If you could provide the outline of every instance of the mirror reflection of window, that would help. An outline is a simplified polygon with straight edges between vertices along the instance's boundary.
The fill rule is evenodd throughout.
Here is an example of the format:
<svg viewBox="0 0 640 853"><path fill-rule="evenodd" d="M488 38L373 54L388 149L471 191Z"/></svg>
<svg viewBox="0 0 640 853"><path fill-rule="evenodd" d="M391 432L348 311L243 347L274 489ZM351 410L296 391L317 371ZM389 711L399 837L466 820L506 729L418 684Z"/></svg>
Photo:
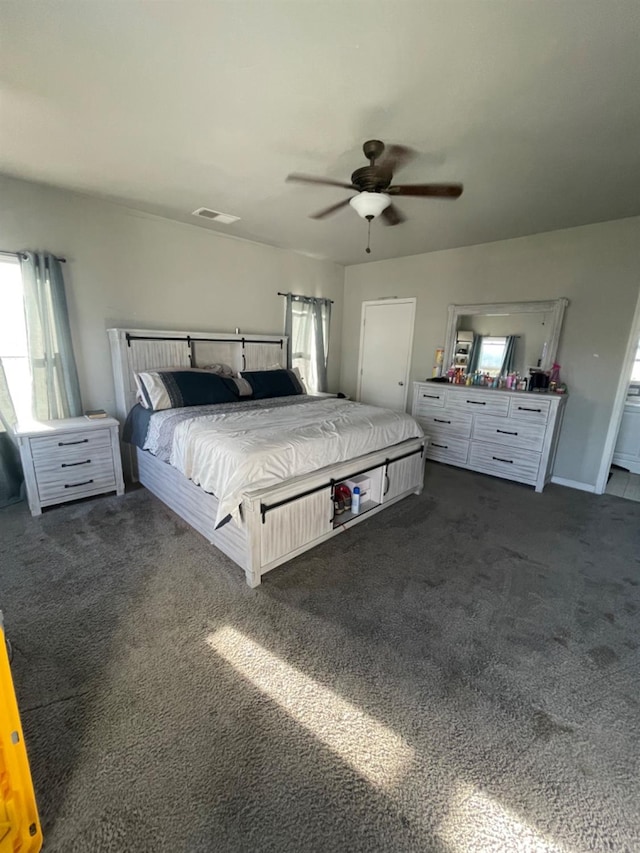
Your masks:
<svg viewBox="0 0 640 853"><path fill-rule="evenodd" d="M547 312L532 312L530 313L498 314L497 313L468 315L463 314L458 317L456 333L457 339L452 359L456 366L464 366L464 362L458 356L460 334L490 339L507 339L511 336L517 339L513 357L510 362L510 370L515 371L524 376L528 374L529 370L539 368L545 357L548 335L551 324L551 315ZM473 361L474 372L481 369L474 356ZM490 370L492 376L496 372Z"/></svg>
<svg viewBox="0 0 640 853"><path fill-rule="evenodd" d="M487 373L492 376L499 375L504 358L507 339L506 337L484 337L481 344L481 348L478 361L477 370L484 374Z"/></svg>

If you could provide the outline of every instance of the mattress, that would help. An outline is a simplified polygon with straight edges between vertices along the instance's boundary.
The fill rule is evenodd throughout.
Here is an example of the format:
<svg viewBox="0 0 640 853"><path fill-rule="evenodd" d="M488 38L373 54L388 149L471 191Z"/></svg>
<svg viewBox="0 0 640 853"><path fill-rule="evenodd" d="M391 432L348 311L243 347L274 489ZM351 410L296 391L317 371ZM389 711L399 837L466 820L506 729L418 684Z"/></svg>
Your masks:
<svg viewBox="0 0 640 853"><path fill-rule="evenodd" d="M243 493L269 487L337 463L346 461L423 435L422 429L410 415L337 398L321 398L304 395L166 410L150 413L135 406L128 420L124 438L176 468L195 483L218 498L217 527L230 518L238 518Z"/></svg>

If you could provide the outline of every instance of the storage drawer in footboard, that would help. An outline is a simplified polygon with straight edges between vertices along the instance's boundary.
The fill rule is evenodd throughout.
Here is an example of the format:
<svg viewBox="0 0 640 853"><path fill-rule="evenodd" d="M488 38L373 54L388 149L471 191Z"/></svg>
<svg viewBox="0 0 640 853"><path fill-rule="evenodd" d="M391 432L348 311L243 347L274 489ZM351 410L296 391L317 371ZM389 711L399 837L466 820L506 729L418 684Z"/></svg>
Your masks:
<svg viewBox="0 0 640 853"><path fill-rule="evenodd" d="M331 518L332 512L331 489L327 488L277 506L277 499L270 505L268 498L261 506L264 521L260 525L260 540L261 566L265 567L274 561L314 541L332 530Z"/></svg>
<svg viewBox="0 0 640 853"><path fill-rule="evenodd" d="M424 477L424 459L422 453L417 452L403 458L389 461L386 470L386 475L382 503L387 503L399 495L411 489L422 489Z"/></svg>

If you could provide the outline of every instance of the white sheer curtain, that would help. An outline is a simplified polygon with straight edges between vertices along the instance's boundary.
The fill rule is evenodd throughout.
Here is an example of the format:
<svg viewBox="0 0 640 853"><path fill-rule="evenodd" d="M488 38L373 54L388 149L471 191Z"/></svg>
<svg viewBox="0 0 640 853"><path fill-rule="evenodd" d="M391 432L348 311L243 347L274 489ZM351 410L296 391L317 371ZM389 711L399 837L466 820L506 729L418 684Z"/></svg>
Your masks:
<svg viewBox="0 0 640 853"><path fill-rule="evenodd" d="M56 419L77 416L82 413L79 383L72 344L63 276L59 262L51 253L20 252L21 271L24 284L24 298L29 356L32 380L33 415L39 419Z"/></svg>
<svg viewBox="0 0 640 853"><path fill-rule="evenodd" d="M327 391L327 368L331 306L331 300L288 293L286 299L285 333L289 338L289 367L298 368L309 391Z"/></svg>
<svg viewBox="0 0 640 853"><path fill-rule="evenodd" d="M63 277L59 261L51 254L24 251L2 261L0 286L0 507L21 499L22 471L12 430L17 420L54 419L80 415L82 411L79 385L71 338Z"/></svg>

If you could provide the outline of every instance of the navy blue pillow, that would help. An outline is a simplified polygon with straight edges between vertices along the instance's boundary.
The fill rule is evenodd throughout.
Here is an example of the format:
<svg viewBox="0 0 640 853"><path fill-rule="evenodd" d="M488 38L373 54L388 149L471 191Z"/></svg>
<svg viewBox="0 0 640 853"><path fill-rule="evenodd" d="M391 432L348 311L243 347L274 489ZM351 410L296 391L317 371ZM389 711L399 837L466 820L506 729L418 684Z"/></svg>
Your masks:
<svg viewBox="0 0 640 853"><path fill-rule="evenodd" d="M295 374L290 370L282 369L278 370L254 371L242 372L242 377L248 381L253 391L253 399L261 399L302 394L303 389Z"/></svg>
<svg viewBox="0 0 640 853"><path fill-rule="evenodd" d="M239 400L237 385L231 379L212 373L185 370L159 373L168 393L173 408L231 402L235 402Z"/></svg>

